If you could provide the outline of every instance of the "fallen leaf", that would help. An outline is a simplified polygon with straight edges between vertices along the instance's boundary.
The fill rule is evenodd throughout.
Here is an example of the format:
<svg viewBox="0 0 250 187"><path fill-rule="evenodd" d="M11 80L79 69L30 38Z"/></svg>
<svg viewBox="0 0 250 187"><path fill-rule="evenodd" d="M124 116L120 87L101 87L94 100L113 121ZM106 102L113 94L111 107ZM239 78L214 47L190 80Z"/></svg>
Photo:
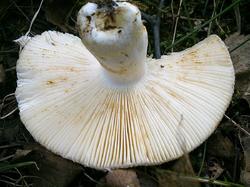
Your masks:
<svg viewBox="0 0 250 187"><path fill-rule="evenodd" d="M231 141L228 137L221 135L223 134L219 131L217 131L208 139L207 144L207 153L211 156L218 157L222 158L231 159L235 156L235 152L233 143Z"/></svg>
<svg viewBox="0 0 250 187"><path fill-rule="evenodd" d="M29 150L17 149L13 158L14 160L25 156L29 154L32 150Z"/></svg>
<svg viewBox="0 0 250 187"><path fill-rule="evenodd" d="M26 170L22 172L27 175L34 176L32 181L34 187L68 187L77 176L81 173L82 169L80 165L56 155L43 147L37 144L34 144L25 146L24 147L22 154L24 154L24 156L19 158L14 161L18 162L29 161L35 161L39 169L40 170L38 170L33 167L26 168Z"/></svg>
<svg viewBox="0 0 250 187"><path fill-rule="evenodd" d="M99 187L103 186L114 187L140 187L140 183L137 177L137 175L135 171L131 169L115 169L117 170L112 170L109 172L108 173L102 181L104 181L104 184L101 184L97 186Z"/></svg>
<svg viewBox="0 0 250 187"><path fill-rule="evenodd" d="M184 155L184 156L175 161L171 162L173 163L172 167L169 168L170 172L167 172L157 176L158 178L159 187L188 187L186 186L199 187L200 185L201 184L197 181L194 181L178 175L186 176L190 177L191 176L195 176L192 166L189 159L188 155Z"/></svg>
<svg viewBox="0 0 250 187"><path fill-rule="evenodd" d="M226 45L230 48L229 49L234 66L236 75L236 81L235 86L236 90L240 93L241 97L247 100L249 105L250 103L250 51L250 35L243 36L238 33L234 33L225 40Z"/></svg>

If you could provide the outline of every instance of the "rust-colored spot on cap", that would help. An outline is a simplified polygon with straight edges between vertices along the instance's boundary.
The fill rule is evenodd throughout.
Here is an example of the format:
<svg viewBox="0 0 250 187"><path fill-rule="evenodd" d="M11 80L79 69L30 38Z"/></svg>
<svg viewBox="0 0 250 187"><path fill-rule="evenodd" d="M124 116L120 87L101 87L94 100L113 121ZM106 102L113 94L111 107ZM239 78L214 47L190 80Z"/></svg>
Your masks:
<svg viewBox="0 0 250 187"><path fill-rule="evenodd" d="M48 85L52 85L55 84L55 81L51 80L48 80L46 84Z"/></svg>

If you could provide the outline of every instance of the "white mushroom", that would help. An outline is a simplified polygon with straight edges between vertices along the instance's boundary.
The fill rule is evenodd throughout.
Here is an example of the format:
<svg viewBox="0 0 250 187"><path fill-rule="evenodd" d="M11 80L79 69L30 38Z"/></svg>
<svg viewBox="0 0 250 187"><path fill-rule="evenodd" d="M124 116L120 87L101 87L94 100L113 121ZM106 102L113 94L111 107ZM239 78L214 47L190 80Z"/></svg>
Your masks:
<svg viewBox="0 0 250 187"><path fill-rule="evenodd" d="M117 2L113 8L108 10L93 3L86 4L80 11L78 17L78 24L82 40L76 36L53 31L45 32L30 39L24 47L17 63L17 73L18 77L16 95L20 111L21 119L26 127L36 140L47 148L63 157L93 168L101 169L106 168L118 168L145 165L159 164L180 157L185 152L189 152L198 146L215 130L230 102L233 93L234 81L234 71L228 51L226 47L219 37L212 35L194 46L181 52L173 53L158 60L146 57L147 43L147 32L141 21L141 16L138 8L126 2Z"/></svg>

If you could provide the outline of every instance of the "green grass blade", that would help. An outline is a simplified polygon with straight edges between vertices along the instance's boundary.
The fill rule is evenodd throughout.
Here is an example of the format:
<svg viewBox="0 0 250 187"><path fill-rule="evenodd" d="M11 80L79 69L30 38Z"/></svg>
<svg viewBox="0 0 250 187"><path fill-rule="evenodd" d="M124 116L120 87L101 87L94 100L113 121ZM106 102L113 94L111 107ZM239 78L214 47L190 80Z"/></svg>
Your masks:
<svg viewBox="0 0 250 187"><path fill-rule="evenodd" d="M209 24L209 23L222 15L237 5L241 2L241 0L237 0L235 1L230 5L218 14L213 17L193 30L193 31L187 34L183 37L178 40L177 41L166 48L165 51L170 49L178 44L182 42L191 36L196 32L200 30L205 26Z"/></svg>
<svg viewBox="0 0 250 187"><path fill-rule="evenodd" d="M1 163L0 166L0 172L4 172L4 171L12 169L26 166L31 165L35 165L35 167L39 170L38 166L37 166L36 162L30 161L28 162L24 162L12 164L5 163L7 164L3 163Z"/></svg>

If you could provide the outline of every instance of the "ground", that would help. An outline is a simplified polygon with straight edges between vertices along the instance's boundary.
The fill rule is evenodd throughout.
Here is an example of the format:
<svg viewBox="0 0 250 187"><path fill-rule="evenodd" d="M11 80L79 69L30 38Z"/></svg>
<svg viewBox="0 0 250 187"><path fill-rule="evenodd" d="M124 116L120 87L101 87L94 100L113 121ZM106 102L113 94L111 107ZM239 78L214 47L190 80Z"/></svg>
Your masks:
<svg viewBox="0 0 250 187"><path fill-rule="evenodd" d="M230 1L220 0L163 1L155 0L151 1L145 0L131 2L138 6L143 13L145 24L149 32L149 41L148 54L157 57L159 53L166 54L172 51L179 51L190 47L210 34L217 34L224 40L229 48L236 72L236 79L235 92L231 103L220 125L209 139L192 152L179 159L159 166L139 167L124 171L118 171L111 173L107 171L100 171L84 167L61 158L53 154L37 144L24 127L20 120L14 94L16 86L16 75L15 66L19 53L19 46L12 41L28 32L33 17L38 9L41 2L40 0L0 0L0 112L1 116L0 125L0 186L70 186L74 187L87 186L122 186L126 184L132 184L136 186L244 186L250 186L250 126L250 99L249 95L250 87L250 35L250 21L249 0L234 0ZM29 35L33 36L47 30L54 30L71 33L77 35L75 24L77 12L86 1L82 0L44 0L38 15L32 25ZM160 32L160 38L152 31L158 28ZM159 26L153 24L155 20L161 20Z"/></svg>

